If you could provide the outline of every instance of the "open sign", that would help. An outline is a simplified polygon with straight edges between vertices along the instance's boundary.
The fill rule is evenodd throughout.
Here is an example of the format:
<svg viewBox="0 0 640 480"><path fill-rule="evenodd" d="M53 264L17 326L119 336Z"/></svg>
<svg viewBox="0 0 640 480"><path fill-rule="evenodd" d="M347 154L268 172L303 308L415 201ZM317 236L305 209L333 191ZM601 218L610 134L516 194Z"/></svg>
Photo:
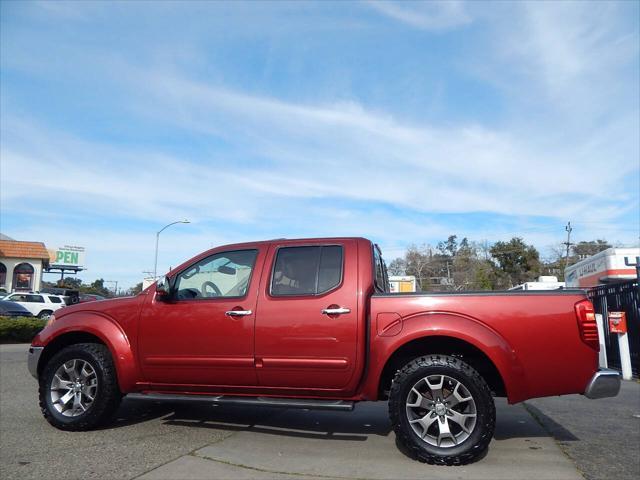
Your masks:
<svg viewBox="0 0 640 480"><path fill-rule="evenodd" d="M626 312L609 312L608 316L609 326L609 331L612 333L618 333L622 334L627 333Z"/></svg>

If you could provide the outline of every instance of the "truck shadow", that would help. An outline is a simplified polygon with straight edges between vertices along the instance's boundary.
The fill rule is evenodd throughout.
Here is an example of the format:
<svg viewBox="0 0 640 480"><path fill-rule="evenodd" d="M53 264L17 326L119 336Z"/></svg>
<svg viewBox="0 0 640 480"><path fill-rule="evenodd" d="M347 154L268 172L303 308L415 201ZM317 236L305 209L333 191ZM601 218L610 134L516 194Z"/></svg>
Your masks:
<svg viewBox="0 0 640 480"><path fill-rule="evenodd" d="M166 425L227 431L251 431L281 436L335 440L365 441L371 435L387 436L391 431L391 426L387 417L386 402L379 402L358 405L352 412L257 407L172 402L162 403L125 399L113 422L104 428L117 428L157 419Z"/></svg>
<svg viewBox="0 0 640 480"><path fill-rule="evenodd" d="M557 441L563 442L572 441L577 441L581 440L570 431L534 406L526 402L525 406L526 410L530 413L545 430L551 436Z"/></svg>
<svg viewBox="0 0 640 480"><path fill-rule="evenodd" d="M388 417L387 402L370 402L357 404L353 412L328 411L324 410L286 409L208 404L187 402L157 402L130 400L125 398L112 423L103 428L118 428L158 419L162 424L180 427L213 429L223 431L250 431L279 436L322 439L340 441L366 441L370 435L387 436L393 432ZM575 441L579 439L531 405L508 406L503 399L496 399L497 417L494 439L498 441L514 438L552 437L560 441Z"/></svg>

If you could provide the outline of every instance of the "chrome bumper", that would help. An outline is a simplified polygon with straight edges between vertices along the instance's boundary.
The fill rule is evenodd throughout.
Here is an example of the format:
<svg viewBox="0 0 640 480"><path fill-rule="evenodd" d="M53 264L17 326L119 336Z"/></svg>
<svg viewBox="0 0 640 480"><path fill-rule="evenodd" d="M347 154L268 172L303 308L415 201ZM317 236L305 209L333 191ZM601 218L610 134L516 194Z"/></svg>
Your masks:
<svg viewBox="0 0 640 480"><path fill-rule="evenodd" d="M596 399L615 396L619 393L621 382L621 375L618 371L610 369L601 369L596 372L588 384L584 394L587 398Z"/></svg>
<svg viewBox="0 0 640 480"><path fill-rule="evenodd" d="M45 347L30 347L28 353L28 358L27 362L29 371L34 378L38 380L38 376L37 369L39 360L42 353Z"/></svg>

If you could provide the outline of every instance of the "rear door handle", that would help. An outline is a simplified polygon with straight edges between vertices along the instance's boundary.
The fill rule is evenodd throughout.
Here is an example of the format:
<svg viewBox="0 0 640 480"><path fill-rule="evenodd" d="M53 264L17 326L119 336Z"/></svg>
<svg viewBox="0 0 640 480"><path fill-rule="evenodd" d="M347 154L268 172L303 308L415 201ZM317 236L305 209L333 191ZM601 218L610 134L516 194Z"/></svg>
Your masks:
<svg viewBox="0 0 640 480"><path fill-rule="evenodd" d="M231 310L225 312L225 315L232 317L237 317L251 315L253 311L249 310Z"/></svg>
<svg viewBox="0 0 640 480"><path fill-rule="evenodd" d="M321 310L322 314L329 315L336 315L349 313L352 311L348 308L339 307L337 308L328 308Z"/></svg>

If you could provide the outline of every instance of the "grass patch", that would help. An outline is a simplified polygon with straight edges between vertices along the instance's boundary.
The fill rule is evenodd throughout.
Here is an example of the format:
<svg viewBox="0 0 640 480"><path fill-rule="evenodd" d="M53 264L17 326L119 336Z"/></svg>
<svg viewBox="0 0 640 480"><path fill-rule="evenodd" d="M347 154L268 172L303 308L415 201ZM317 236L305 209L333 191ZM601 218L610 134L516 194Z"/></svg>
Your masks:
<svg viewBox="0 0 640 480"><path fill-rule="evenodd" d="M37 333L45 327L47 320L43 320L38 318L22 317L4 317L0 316L0 343L30 343Z"/></svg>

